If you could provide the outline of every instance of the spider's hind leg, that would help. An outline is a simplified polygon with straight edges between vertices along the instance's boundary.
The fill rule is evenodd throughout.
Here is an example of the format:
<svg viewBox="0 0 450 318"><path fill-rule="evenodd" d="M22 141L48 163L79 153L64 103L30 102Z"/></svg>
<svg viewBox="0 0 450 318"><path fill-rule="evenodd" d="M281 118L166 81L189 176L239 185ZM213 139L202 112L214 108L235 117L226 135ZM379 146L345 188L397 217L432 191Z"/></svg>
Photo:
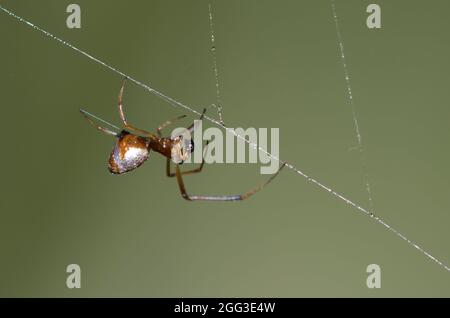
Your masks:
<svg viewBox="0 0 450 318"><path fill-rule="evenodd" d="M87 112L82 109L80 109L81 114L82 114L87 121L93 126L100 131L106 134L118 137L118 133L117 133L106 128L98 125L90 118Z"/></svg>
<svg viewBox="0 0 450 318"><path fill-rule="evenodd" d="M154 139L157 137L155 135L145 130L137 128L128 123L125 117L125 115L123 111L123 95L125 83L127 78L125 78L123 82L119 93L118 100L118 106L119 114L124 126L129 129L151 138Z"/></svg>

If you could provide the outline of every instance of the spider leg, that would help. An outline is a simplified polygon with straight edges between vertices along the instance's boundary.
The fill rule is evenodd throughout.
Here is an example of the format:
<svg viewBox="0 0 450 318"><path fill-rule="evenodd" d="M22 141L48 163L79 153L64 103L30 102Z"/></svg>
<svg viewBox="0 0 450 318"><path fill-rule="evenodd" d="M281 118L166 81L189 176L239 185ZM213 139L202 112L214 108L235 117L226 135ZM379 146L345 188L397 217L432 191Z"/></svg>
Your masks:
<svg viewBox="0 0 450 318"><path fill-rule="evenodd" d="M161 130L163 129L174 122L181 119L186 117L186 115L182 115L180 116L167 121L159 126L157 129L157 133L159 137L162 137Z"/></svg>
<svg viewBox="0 0 450 318"><path fill-rule="evenodd" d="M242 194L235 195L213 196L193 195L189 195L186 191L181 172L178 165L176 165L176 174L177 180L182 197L187 200L192 201L239 201L244 200L256 193L262 189L274 179L284 167L286 163L284 163L275 174L271 176L268 180L256 187Z"/></svg>
<svg viewBox="0 0 450 318"><path fill-rule="evenodd" d="M144 135L151 138L156 139L155 135L145 130L137 128L128 123L125 117L125 115L123 111L123 95L126 78L125 78L123 82L119 93L118 100L118 108L120 117L125 127L129 129Z"/></svg>
<svg viewBox="0 0 450 318"><path fill-rule="evenodd" d="M197 173L201 172L204 165L204 161L203 160L199 167L191 170L183 171L182 170L181 175L184 175ZM170 165L171 159L167 158L166 163L166 173L167 177L175 177L176 175L176 173L171 172Z"/></svg>
<svg viewBox="0 0 450 318"><path fill-rule="evenodd" d="M80 111L81 113L88 122L97 129L104 133L109 135L116 136L119 134L106 128L98 125L93 121L92 120L84 110L80 109Z"/></svg>
<svg viewBox="0 0 450 318"><path fill-rule="evenodd" d="M187 128L191 135L193 134L195 127L194 128L195 123L193 123ZM200 117L199 116L199 120L202 120L204 116L204 115L206 112L206 108L204 108L202 113Z"/></svg>
<svg viewBox="0 0 450 318"><path fill-rule="evenodd" d="M125 116L123 110L123 96L124 88L126 80L126 77L123 81L119 94L118 99L118 104L119 114L122 121L125 126L129 125L128 124L125 118Z"/></svg>
<svg viewBox="0 0 450 318"><path fill-rule="evenodd" d="M191 170L183 171L182 170L181 175L184 175L198 173L202 171L203 167L205 162L204 155L206 151L209 141L207 141L205 148L203 153L202 162L199 167ZM171 172L170 165L171 160L168 158L167 157L166 164L166 173L167 177L175 177L176 175L176 173Z"/></svg>

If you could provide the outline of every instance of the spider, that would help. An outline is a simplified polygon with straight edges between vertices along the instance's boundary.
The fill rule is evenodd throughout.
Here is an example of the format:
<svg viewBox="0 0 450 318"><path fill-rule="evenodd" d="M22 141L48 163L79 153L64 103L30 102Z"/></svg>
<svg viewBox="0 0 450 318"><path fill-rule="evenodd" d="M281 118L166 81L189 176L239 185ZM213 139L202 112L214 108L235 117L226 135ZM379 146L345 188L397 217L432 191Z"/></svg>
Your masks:
<svg viewBox="0 0 450 318"><path fill-rule="evenodd" d="M188 145L182 136L174 137L162 137L162 130L174 122L187 116L184 115L169 120L159 126L156 130L156 135L145 130L137 128L128 123L123 112L123 95L126 78L120 89L118 100L118 108L119 114L125 128L118 133L98 125L90 118L91 114L80 108L80 111L87 121L103 133L116 137L116 141L109 158L109 171L114 174L122 174L134 170L143 164L148 158L151 150L155 151L166 157L166 175L169 177L176 177L180 192L183 198L190 201L238 201L246 199L262 189L276 177L285 165L281 165L277 172L264 182L244 193L235 195L222 195L218 196L202 195L191 195L187 193L183 179L183 175L198 173L202 171L205 162L204 157L199 167L191 170L184 171L180 171L180 166L190 155L194 148L194 143L190 140ZM194 131L194 124L191 124L187 129L192 134ZM175 172L171 172L171 161L175 162ZM199 120L203 119L206 109L204 109Z"/></svg>

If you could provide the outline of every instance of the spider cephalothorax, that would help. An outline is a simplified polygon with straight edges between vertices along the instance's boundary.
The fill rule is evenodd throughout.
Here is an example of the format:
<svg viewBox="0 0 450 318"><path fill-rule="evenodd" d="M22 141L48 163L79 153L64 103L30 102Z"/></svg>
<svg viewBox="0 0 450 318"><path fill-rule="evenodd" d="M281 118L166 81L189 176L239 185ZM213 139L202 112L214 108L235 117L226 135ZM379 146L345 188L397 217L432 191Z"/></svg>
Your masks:
<svg viewBox="0 0 450 318"><path fill-rule="evenodd" d="M174 163L179 164L183 164L189 157L193 151L194 149L194 144L193 140L189 138L184 138L183 136L179 136L173 139L173 144L171 150L171 159Z"/></svg>

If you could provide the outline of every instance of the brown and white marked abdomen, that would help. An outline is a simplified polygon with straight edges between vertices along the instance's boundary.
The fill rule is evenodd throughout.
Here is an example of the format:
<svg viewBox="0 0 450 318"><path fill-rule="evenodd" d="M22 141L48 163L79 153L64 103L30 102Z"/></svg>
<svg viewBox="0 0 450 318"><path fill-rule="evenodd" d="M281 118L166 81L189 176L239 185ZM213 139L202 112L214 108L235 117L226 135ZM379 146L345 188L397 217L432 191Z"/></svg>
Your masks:
<svg viewBox="0 0 450 318"><path fill-rule="evenodd" d="M135 169L144 163L148 159L149 153L149 140L145 138L133 135L125 131L123 131L119 136L109 158L109 171L114 174L121 174Z"/></svg>

